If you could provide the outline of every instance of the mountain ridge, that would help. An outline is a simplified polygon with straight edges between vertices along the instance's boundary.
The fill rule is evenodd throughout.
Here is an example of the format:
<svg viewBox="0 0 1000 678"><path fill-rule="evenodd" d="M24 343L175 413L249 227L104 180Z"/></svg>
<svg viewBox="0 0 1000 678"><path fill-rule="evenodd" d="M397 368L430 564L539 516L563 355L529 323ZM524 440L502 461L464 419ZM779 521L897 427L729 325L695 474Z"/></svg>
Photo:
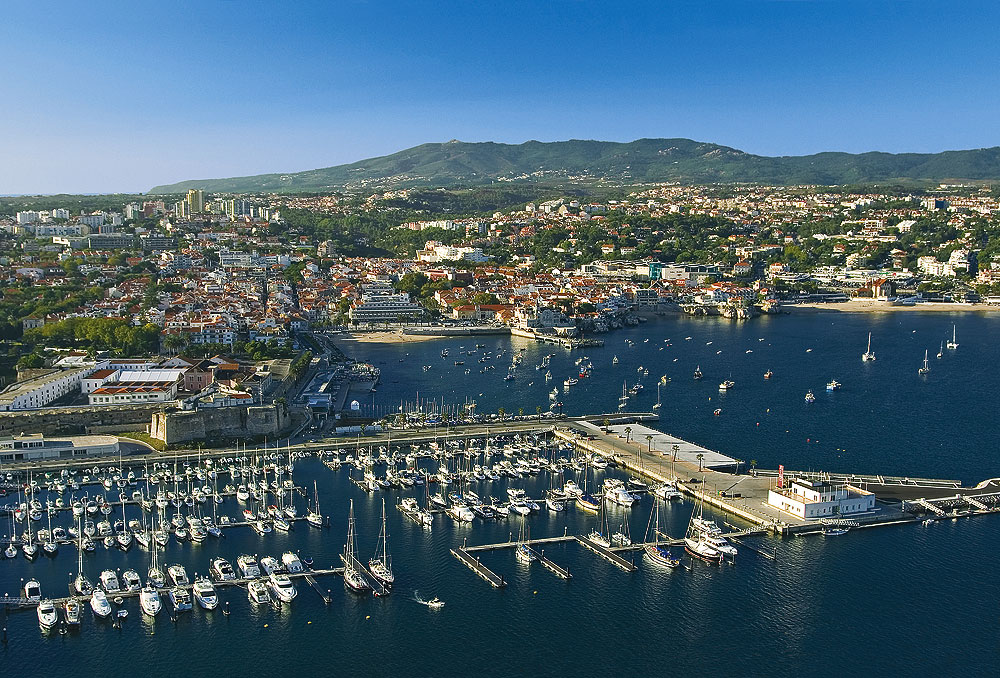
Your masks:
<svg viewBox="0 0 1000 678"><path fill-rule="evenodd" d="M745 182L781 185L804 184L834 185L909 180L922 181L1000 180L1000 147L925 153L892 153L873 151L858 154L830 151L800 156L759 156L728 146L682 138L642 138L627 143L576 139L552 142L528 141L518 144L452 141L426 143L393 153L335 166L290 173L274 173L214 179L187 180L153 187L148 194L172 194L196 188L216 193L293 192L367 188L378 189L415 186L483 185L497 181L592 182L631 184L671 181L695 183L728 183Z"/></svg>

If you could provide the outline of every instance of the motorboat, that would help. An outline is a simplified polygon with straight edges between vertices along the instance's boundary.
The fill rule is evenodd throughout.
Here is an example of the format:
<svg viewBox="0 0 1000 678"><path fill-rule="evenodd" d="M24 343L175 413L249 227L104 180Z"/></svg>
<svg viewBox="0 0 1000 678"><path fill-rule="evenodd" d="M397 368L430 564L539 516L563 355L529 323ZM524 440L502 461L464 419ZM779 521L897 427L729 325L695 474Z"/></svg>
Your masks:
<svg viewBox="0 0 1000 678"><path fill-rule="evenodd" d="M190 611L193 607L191 595L186 589L180 586L175 586L169 590L168 595L172 606L175 612L179 612Z"/></svg>
<svg viewBox="0 0 1000 678"><path fill-rule="evenodd" d="M255 578L261 576L261 570L254 556L243 554L238 557L237 564L241 573L244 578Z"/></svg>
<svg viewBox="0 0 1000 678"><path fill-rule="evenodd" d="M545 501L547 508L553 511L558 512L565 510L565 502L562 500L555 499L551 497L547 497Z"/></svg>
<svg viewBox="0 0 1000 678"><path fill-rule="evenodd" d="M258 604L266 604L271 602L271 599L268 587L263 581L257 580L253 580L248 583L248 599L252 602Z"/></svg>
<svg viewBox="0 0 1000 678"><path fill-rule="evenodd" d="M93 590L93 585L87 577L79 573L74 579L73 583L73 587L77 594L84 596L90 595Z"/></svg>
<svg viewBox="0 0 1000 678"><path fill-rule="evenodd" d="M260 562L263 573L269 575L280 570L281 566L278 560L272 556L268 555L261 558Z"/></svg>
<svg viewBox="0 0 1000 678"><path fill-rule="evenodd" d="M682 493L677 490L675 486L669 483L665 483L665 484L658 486L653 492L655 496L663 500L668 501L682 498Z"/></svg>
<svg viewBox="0 0 1000 678"><path fill-rule="evenodd" d="M467 505L459 502L451 504L445 511L450 517L459 522L472 522L474 519L474 515Z"/></svg>
<svg viewBox="0 0 1000 678"><path fill-rule="evenodd" d="M296 573L303 572L305 569L301 560L297 554L291 551L286 551L282 556L282 562L285 570L289 573Z"/></svg>
<svg viewBox="0 0 1000 678"><path fill-rule="evenodd" d="M727 391L731 389L735 386L735 382L731 380L724 380L719 386L719 391Z"/></svg>
<svg viewBox="0 0 1000 678"><path fill-rule="evenodd" d="M122 575L121 579L123 590L134 592L139 591L142 587L142 582L138 573L132 569L127 569Z"/></svg>
<svg viewBox="0 0 1000 678"><path fill-rule="evenodd" d="M826 386L826 390L829 392L837 391L841 388L842 384L835 379L832 379Z"/></svg>
<svg viewBox="0 0 1000 678"><path fill-rule="evenodd" d="M184 567L179 564L172 564L167 567L167 575L174 586L179 587L190 585L190 581Z"/></svg>
<svg viewBox="0 0 1000 678"><path fill-rule="evenodd" d="M68 626L80 626L82 619L82 606L79 600L75 597L71 597L64 602L63 611L65 621Z"/></svg>
<svg viewBox="0 0 1000 678"><path fill-rule="evenodd" d="M39 602L36 609L39 625L43 631L48 630L57 624L58 620L58 611L55 605L51 600L46 599Z"/></svg>
<svg viewBox="0 0 1000 678"><path fill-rule="evenodd" d="M140 590L139 601L141 610L147 615L154 617L158 614L162 607L161 599L158 591L151 585L147 585Z"/></svg>
<svg viewBox="0 0 1000 678"><path fill-rule="evenodd" d="M90 605L95 615L101 618L107 618L112 613L112 608L107 596L103 590L98 588L93 590L90 600Z"/></svg>
<svg viewBox="0 0 1000 678"><path fill-rule="evenodd" d="M100 583L105 592L112 593L120 591L121 587L118 577L115 571L111 569L106 569L100 573Z"/></svg>
<svg viewBox="0 0 1000 678"><path fill-rule="evenodd" d="M225 558L214 558L211 563L210 570L213 577L218 581L231 581L236 579L236 574L231 564Z"/></svg>
<svg viewBox="0 0 1000 678"><path fill-rule="evenodd" d="M296 589L287 575L278 573L271 573L268 578L268 584L273 594L279 601L287 603L296 597L297 593Z"/></svg>
<svg viewBox="0 0 1000 678"><path fill-rule="evenodd" d="M804 401L807 403L814 403L816 399L815 396L811 390L809 390L804 397Z"/></svg>
<svg viewBox="0 0 1000 678"><path fill-rule="evenodd" d="M219 600L216 590L211 581L206 577L198 577L193 584L193 595L198 604L205 610L213 610L218 606Z"/></svg>

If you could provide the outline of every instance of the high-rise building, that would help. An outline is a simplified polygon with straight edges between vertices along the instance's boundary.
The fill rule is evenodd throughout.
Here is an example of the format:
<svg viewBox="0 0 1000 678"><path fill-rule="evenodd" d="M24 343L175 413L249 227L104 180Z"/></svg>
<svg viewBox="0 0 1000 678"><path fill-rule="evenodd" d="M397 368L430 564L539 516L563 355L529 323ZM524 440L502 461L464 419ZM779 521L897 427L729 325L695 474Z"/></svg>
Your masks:
<svg viewBox="0 0 1000 678"><path fill-rule="evenodd" d="M191 214L202 213L204 210L205 205L204 200L204 191L199 189L190 189L187 193L186 199Z"/></svg>

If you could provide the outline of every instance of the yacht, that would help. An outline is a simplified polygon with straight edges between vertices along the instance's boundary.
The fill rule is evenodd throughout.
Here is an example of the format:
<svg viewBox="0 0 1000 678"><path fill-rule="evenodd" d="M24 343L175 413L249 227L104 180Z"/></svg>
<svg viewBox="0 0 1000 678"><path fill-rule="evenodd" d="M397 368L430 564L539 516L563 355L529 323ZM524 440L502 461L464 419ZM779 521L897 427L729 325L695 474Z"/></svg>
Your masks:
<svg viewBox="0 0 1000 678"><path fill-rule="evenodd" d="M676 568L681 565L681 561L673 556L669 551L655 544L649 544L644 547L644 551L647 556L655 564L670 568Z"/></svg>
<svg viewBox="0 0 1000 678"><path fill-rule="evenodd" d="M296 597L297 593L296 589L287 575L278 573L272 573L268 578L268 584L276 599L282 602L289 602Z"/></svg>
<svg viewBox="0 0 1000 678"><path fill-rule="evenodd" d="M936 355L936 358L939 359L943 358L944 352L943 354L944 348L944 342L942 342L938 352Z"/></svg>
<svg viewBox="0 0 1000 678"><path fill-rule="evenodd" d="M200 577L193 583L193 594L195 599L202 608L206 610L214 610L218 605L219 599L216 591L211 581L206 577Z"/></svg>
<svg viewBox="0 0 1000 678"><path fill-rule="evenodd" d="M77 594L84 596L90 595L93 590L93 586L89 579L81 573L77 575L73 582L73 587Z"/></svg>
<svg viewBox="0 0 1000 678"><path fill-rule="evenodd" d="M707 540L707 536L703 533L698 533L692 536L685 537L685 550L692 555L709 562L721 562L722 558L722 554L709 544Z"/></svg>
<svg viewBox="0 0 1000 678"><path fill-rule="evenodd" d="M612 363L613 365L617 365L619 363L619 359L616 354L613 358Z"/></svg>
<svg viewBox="0 0 1000 678"><path fill-rule="evenodd" d="M316 488L316 483L314 480L314 506L310 508L306 516L307 523L315 527L323 528L323 517L320 512L318 495L318 491Z"/></svg>
<svg viewBox="0 0 1000 678"><path fill-rule="evenodd" d="M529 564L537 560L537 557L533 551L527 543L519 543L516 549L516 557L518 561L524 564Z"/></svg>
<svg viewBox="0 0 1000 678"><path fill-rule="evenodd" d="M153 587L161 588L165 586L166 582L166 578L162 570L154 565L148 570L147 575L148 581Z"/></svg>
<svg viewBox="0 0 1000 678"><path fill-rule="evenodd" d="M357 593L365 593L371 590L371 586L360 570L360 566L355 555L355 522L353 510L353 500L349 502L349 526L347 540L344 551L340 556L345 566L343 575L346 587Z"/></svg>
<svg viewBox="0 0 1000 678"><path fill-rule="evenodd" d="M836 391L840 389L842 385L841 383L834 379L827 383L826 388L827 391L830 392Z"/></svg>
<svg viewBox="0 0 1000 678"><path fill-rule="evenodd" d="M252 602L258 604L266 604L271 602L271 598L269 592L268 587L263 581L257 580L253 580L248 583L248 599Z"/></svg>
<svg viewBox="0 0 1000 678"><path fill-rule="evenodd" d="M261 576L261 570L254 556L243 554L238 557L237 564L243 577L246 578L255 578Z"/></svg>
<svg viewBox="0 0 1000 678"><path fill-rule="evenodd" d="M669 483L666 483L653 490L655 496L665 501L668 501L682 498L682 493L677 490L675 486Z"/></svg>
<svg viewBox="0 0 1000 678"><path fill-rule="evenodd" d="M36 611L40 627L43 631L51 629L58 621L58 612L54 603L49 599L39 601Z"/></svg>
<svg viewBox="0 0 1000 678"><path fill-rule="evenodd" d="M119 580L115 571L111 569L106 569L100 573L100 583L105 592L112 593L120 591L121 587Z"/></svg>
<svg viewBox="0 0 1000 678"><path fill-rule="evenodd" d="M547 497L545 501L547 507L551 510L556 512L560 512L565 510L565 502L561 500L551 497Z"/></svg>
<svg viewBox="0 0 1000 678"><path fill-rule="evenodd" d="M210 571L217 581L231 581L236 579L236 574L231 564L225 558L216 558L211 561Z"/></svg>
<svg viewBox="0 0 1000 678"><path fill-rule="evenodd" d="M82 619L82 606L79 600L75 597L71 597L65 601L63 608L65 621L68 626L80 626Z"/></svg>
<svg viewBox="0 0 1000 678"><path fill-rule="evenodd" d="M291 551L287 551L282 556L282 561L285 571L289 573L296 573L303 572L305 569L301 560L297 554Z"/></svg>
<svg viewBox="0 0 1000 678"><path fill-rule="evenodd" d="M167 567L167 575L175 587L176 586L186 586L190 584L190 580L184 567L179 564L172 564Z"/></svg>
<svg viewBox="0 0 1000 678"><path fill-rule="evenodd" d="M124 571L121 578L123 590L132 592L139 591L142 587L141 579L138 573L132 569Z"/></svg>
<svg viewBox="0 0 1000 678"><path fill-rule="evenodd" d="M159 593L153 585L149 584L141 589L139 596L140 608L148 616L154 617L158 614L162 607L161 599Z"/></svg>
<svg viewBox="0 0 1000 678"><path fill-rule="evenodd" d="M816 399L815 396L811 390L808 390L804 398L805 402L810 404L815 402Z"/></svg>
<svg viewBox="0 0 1000 678"><path fill-rule="evenodd" d="M600 531L594 530L587 535L587 539L596 544L602 546L606 548L611 548L611 543Z"/></svg>
<svg viewBox="0 0 1000 678"><path fill-rule="evenodd" d="M577 502L583 509L595 512L600 509L600 502L590 494L584 493L577 496Z"/></svg>
<svg viewBox="0 0 1000 678"><path fill-rule="evenodd" d="M474 519L474 513L463 503L457 502L450 505L445 511L447 515L448 515L458 522L472 522Z"/></svg>
<svg viewBox="0 0 1000 678"><path fill-rule="evenodd" d="M385 505L383 499L382 508L382 526L379 536L378 545L375 554L369 561L369 571L375 579L379 581L383 586L392 588L394 581L394 576L391 566L391 560L388 548L387 540L388 536L386 522Z"/></svg>
<svg viewBox="0 0 1000 678"><path fill-rule="evenodd" d="M272 556L265 556L260 561L262 570L264 574L269 575L279 570L280 570L280 564L278 560Z"/></svg>
<svg viewBox="0 0 1000 678"><path fill-rule="evenodd" d="M111 605L104 591L98 588L93 591L90 601L90 605L95 615L101 618L106 618L111 615L112 610Z"/></svg>
<svg viewBox="0 0 1000 678"><path fill-rule="evenodd" d="M179 586L175 586L169 590L168 595L175 612L181 612L191 610L193 606L192 602L191 595L186 589Z"/></svg>

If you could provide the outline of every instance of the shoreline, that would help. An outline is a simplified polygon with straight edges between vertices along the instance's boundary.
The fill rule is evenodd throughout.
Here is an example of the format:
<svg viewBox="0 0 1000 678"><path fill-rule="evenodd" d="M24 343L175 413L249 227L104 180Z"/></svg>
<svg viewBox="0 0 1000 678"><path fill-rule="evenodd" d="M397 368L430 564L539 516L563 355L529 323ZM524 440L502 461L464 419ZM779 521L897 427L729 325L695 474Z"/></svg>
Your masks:
<svg viewBox="0 0 1000 678"><path fill-rule="evenodd" d="M391 330L389 331L355 332L347 332L329 337L332 341L343 349L346 345L362 343L392 343L401 344L416 343L445 338L450 338L445 336L412 334L405 334L400 330Z"/></svg>
<svg viewBox="0 0 1000 678"><path fill-rule="evenodd" d="M929 302L907 306L893 305L887 302L866 300L851 300L844 302L827 303L819 302L810 302L799 304L782 305L781 309L783 313L793 314L797 312L812 313L832 312L853 313L885 313L908 312L929 312L940 313L944 312L961 313L1000 313L1000 306L996 306L984 304L964 304Z"/></svg>

